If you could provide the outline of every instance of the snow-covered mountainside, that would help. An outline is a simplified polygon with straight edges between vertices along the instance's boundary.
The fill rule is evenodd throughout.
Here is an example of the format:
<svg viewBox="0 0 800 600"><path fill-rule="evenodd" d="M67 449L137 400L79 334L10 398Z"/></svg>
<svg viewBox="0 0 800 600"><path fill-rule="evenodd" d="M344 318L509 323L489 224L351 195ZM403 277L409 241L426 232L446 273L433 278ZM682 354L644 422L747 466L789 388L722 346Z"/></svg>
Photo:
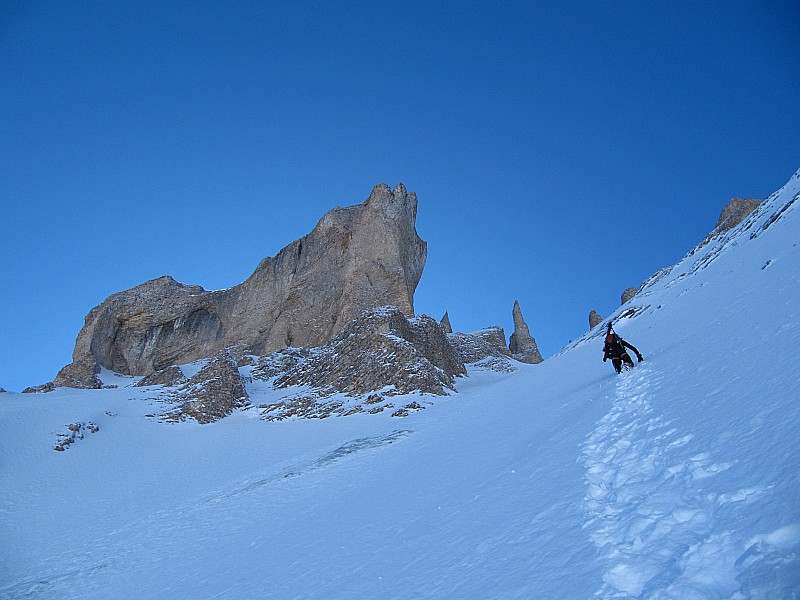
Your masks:
<svg viewBox="0 0 800 600"><path fill-rule="evenodd" d="M791 598L800 596L800 350L800 172L739 226L691 252L674 268L660 272L614 318L616 330L644 354L645 361L619 377L602 358L602 340L595 329L546 362L505 373L471 368L469 377L456 380L459 393L427 403L425 396L393 397L396 405L417 401L425 408L398 419L389 411L323 419L264 420L255 406L205 426L192 422L165 423L151 417L163 408L147 387L92 390L62 389L43 395L0 394L0 598L733 598ZM254 403L269 404L275 391L254 378L247 391Z"/></svg>

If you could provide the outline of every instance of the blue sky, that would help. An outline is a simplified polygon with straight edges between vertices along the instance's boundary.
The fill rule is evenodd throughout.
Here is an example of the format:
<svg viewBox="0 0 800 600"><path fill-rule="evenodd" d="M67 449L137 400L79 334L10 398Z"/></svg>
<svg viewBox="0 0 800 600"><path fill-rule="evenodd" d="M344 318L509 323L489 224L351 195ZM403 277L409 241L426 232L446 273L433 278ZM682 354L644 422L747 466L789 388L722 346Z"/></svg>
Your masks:
<svg viewBox="0 0 800 600"><path fill-rule="evenodd" d="M162 275L217 290L243 281L261 260L309 231L329 208L363 202L375 184L402 182L419 196L418 232L428 243L428 262L416 295L416 311L439 318L448 309L455 330L467 331L498 323L510 334L512 303L517 299L545 356L586 331L591 308L607 316L619 303L620 292L681 257L710 230L730 197L767 197L799 168L800 10L795 2L468 2L464 3L370 2L119 2L5 2L0 9L0 190L3 220L0 386L13 390L51 380L67 361L86 313L109 295Z"/></svg>

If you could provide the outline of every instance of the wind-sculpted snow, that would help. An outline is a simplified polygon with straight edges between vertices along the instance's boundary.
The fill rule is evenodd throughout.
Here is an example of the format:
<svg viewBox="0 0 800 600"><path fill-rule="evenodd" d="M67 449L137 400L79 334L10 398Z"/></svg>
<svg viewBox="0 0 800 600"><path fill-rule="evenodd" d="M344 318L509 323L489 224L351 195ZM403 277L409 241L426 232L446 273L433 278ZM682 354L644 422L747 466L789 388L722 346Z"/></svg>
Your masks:
<svg viewBox="0 0 800 600"><path fill-rule="evenodd" d="M219 540L202 537L210 522L222 523L228 526L240 526L226 510L240 495L259 494L263 497L276 492L275 487L288 480L331 467L360 453L373 452L404 439L414 432L407 430L397 430L383 435L351 440L317 458L256 480L241 482L222 492L173 506L168 506L126 526L116 528L108 534L93 540L88 550L80 552L65 547L56 562L35 576L26 578L11 585L0 584L0 598L22 599L56 597L62 599L126 597L119 596L117 583L127 578L129 556L135 556L139 564L147 564L149 569L169 571L169 565L163 564L158 556L148 556L148 549L155 543L162 551L169 546L176 553L181 551L179 539L194 535L208 545L215 544ZM142 597L176 598L168 591L151 590Z"/></svg>
<svg viewBox="0 0 800 600"><path fill-rule="evenodd" d="M397 430L385 435L370 437L359 438L345 443L321 457L305 464L297 465L284 469L277 473L252 481L248 481L238 487L214 496L206 501L213 502L222 502L242 494L253 492L265 486L273 485L290 478L299 477L310 472L333 465L359 452L378 449L403 439L414 432L407 430Z"/></svg>

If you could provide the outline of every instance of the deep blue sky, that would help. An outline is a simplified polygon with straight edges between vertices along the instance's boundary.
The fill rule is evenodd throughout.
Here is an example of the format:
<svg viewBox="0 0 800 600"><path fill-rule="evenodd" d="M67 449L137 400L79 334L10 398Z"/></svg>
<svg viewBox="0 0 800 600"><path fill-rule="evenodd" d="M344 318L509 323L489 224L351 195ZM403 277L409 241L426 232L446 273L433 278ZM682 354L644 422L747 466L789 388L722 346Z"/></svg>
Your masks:
<svg viewBox="0 0 800 600"><path fill-rule="evenodd" d="M800 10L796 2L352 2L3 2L0 10L0 188L3 227L0 386L13 390L50 380L67 361L86 313L109 295L163 274L214 290L244 281L260 260L310 231L328 208L363 202L375 184L402 182L419 196L418 232L430 244L428 262L416 296L417 312L439 317L448 309L454 327L463 332L498 323L511 333L511 307L517 298L545 356L586 330L589 309L608 315L618 304L621 291L680 258L710 230L730 197L767 197L800 168Z"/></svg>

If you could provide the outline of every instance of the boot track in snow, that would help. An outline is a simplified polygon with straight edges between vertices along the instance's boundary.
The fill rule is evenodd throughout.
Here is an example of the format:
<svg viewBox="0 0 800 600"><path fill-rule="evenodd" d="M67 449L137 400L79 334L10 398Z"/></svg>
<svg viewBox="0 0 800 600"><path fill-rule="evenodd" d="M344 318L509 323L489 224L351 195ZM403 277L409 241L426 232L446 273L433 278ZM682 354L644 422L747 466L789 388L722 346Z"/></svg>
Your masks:
<svg viewBox="0 0 800 600"><path fill-rule="evenodd" d="M734 564L739 553L730 535L712 535L716 506L725 499L706 496L695 483L729 468L729 463L715 462L708 452L686 456L685 446L694 438L692 434L679 431L653 409L649 400L658 387L661 378L652 365L648 364L622 374L617 382L610 412L601 419L587 438L582 456L586 472L585 518L584 527L597 550L603 569L603 584L596 594L599 598L642 597L687 598L728 597L738 589Z"/></svg>

